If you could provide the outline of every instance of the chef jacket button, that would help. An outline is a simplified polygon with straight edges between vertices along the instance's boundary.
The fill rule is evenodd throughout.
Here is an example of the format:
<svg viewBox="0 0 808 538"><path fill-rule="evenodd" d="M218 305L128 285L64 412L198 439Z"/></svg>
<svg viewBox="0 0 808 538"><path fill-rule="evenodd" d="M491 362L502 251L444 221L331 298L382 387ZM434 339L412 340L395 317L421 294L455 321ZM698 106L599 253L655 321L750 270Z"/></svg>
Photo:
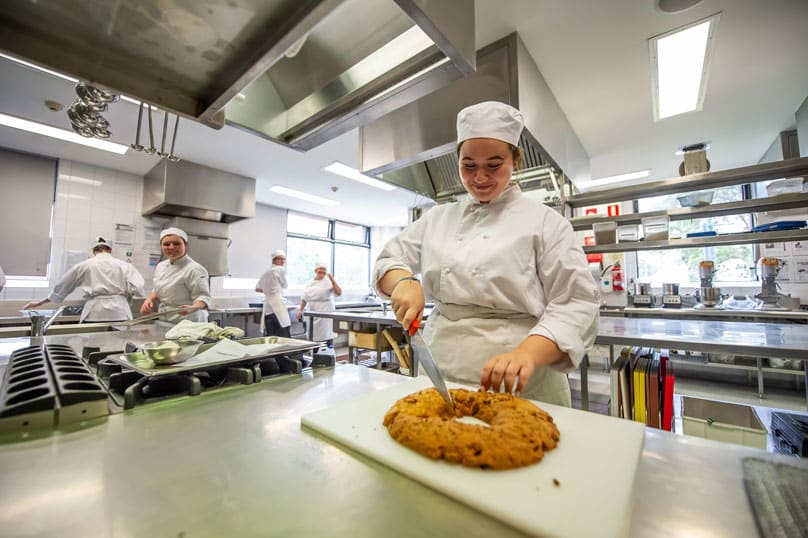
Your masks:
<svg viewBox="0 0 808 538"><path fill-rule="evenodd" d="M484 239L488 239L489 236L485 234L481 237Z"/></svg>

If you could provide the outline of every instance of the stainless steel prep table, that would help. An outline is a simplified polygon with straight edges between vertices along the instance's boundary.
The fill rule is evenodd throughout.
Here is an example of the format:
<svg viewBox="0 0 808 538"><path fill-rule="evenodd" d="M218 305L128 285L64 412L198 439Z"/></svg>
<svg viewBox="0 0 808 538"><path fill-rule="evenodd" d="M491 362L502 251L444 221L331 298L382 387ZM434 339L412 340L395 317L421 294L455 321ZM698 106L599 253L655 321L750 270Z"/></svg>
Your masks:
<svg viewBox="0 0 808 538"><path fill-rule="evenodd" d="M118 414L85 429L14 443L0 443L0 516L4 536L265 536L433 536L498 537L521 536L512 529L371 460L350 452L300 427L300 415L408 380L361 367L345 364L334 368L264 380L258 384L184 400L154 404ZM736 538L758 536L741 480L741 457L754 456L808 467L808 462L733 445L648 430L635 485L630 535L640 537L699 535Z"/></svg>
<svg viewBox="0 0 808 538"><path fill-rule="evenodd" d="M758 395L763 398L762 358L771 357L802 360L805 380L808 387L808 330L804 325L794 324L678 319L601 317L595 343L599 344L645 346L720 353L740 354L758 358ZM581 368L582 392L586 384L586 368ZM808 388L806 397L808 406Z"/></svg>

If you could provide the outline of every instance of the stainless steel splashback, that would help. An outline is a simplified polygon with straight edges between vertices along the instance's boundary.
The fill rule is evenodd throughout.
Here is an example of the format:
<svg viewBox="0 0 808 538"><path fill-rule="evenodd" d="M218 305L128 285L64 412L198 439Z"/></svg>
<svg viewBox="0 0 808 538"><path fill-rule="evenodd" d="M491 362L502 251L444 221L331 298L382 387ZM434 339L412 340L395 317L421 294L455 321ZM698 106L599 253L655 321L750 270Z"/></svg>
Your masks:
<svg viewBox="0 0 808 538"><path fill-rule="evenodd" d="M231 222L255 216L255 179L227 172L186 161L174 162L163 159L150 171L144 177L142 213L146 216L156 214L170 216L178 216L217 222Z"/></svg>
<svg viewBox="0 0 808 538"><path fill-rule="evenodd" d="M117 92L220 129L227 121L271 139L304 150L317 145L474 70L474 0L466 0L171 0L140 0L136 2L93 0L74 2L8 0L0 11L0 49L11 55Z"/></svg>
<svg viewBox="0 0 808 538"><path fill-rule="evenodd" d="M360 128L360 167L363 172L400 186L426 195L441 202L464 192L458 173L455 155L456 145L456 114L466 106L488 100L505 102L520 109L525 119L525 128L520 143L525 159L523 168L532 181L542 174L552 184L549 170L553 170L558 182L562 172L570 179L584 179L589 177L589 157L542 76L517 34L513 33L477 51L477 71Z"/></svg>

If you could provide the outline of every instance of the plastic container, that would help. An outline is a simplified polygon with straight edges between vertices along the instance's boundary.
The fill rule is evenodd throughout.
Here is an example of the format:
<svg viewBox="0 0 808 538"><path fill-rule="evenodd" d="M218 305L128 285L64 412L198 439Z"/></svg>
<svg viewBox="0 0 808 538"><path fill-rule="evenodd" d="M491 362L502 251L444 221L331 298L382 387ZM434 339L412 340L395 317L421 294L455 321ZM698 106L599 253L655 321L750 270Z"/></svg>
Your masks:
<svg viewBox="0 0 808 538"><path fill-rule="evenodd" d="M629 225L622 225L617 228L617 234L618 242L622 242L639 241L641 237L640 224L631 224Z"/></svg>
<svg viewBox="0 0 808 538"><path fill-rule="evenodd" d="M645 240L667 240L669 236L669 217L667 215L663 216L646 217L642 218L642 223Z"/></svg>
<svg viewBox="0 0 808 538"><path fill-rule="evenodd" d="M597 245L612 244L617 243L617 223L613 221L598 223L593 224L593 229L595 240Z"/></svg>
<svg viewBox="0 0 808 538"><path fill-rule="evenodd" d="M696 207L705 206L711 204L714 196L714 191L710 190L711 191L701 191L677 197L677 200L681 207Z"/></svg>
<svg viewBox="0 0 808 538"><path fill-rule="evenodd" d="M803 180L802 176L797 178L792 178L776 180L768 184L766 188L768 196L771 197L788 193L798 193L802 192L803 186Z"/></svg>
<svg viewBox="0 0 808 538"><path fill-rule="evenodd" d="M754 409L750 406L711 401L687 397L683 397L682 410L683 430L686 435L692 435L719 441L766 449L767 443L767 431Z"/></svg>

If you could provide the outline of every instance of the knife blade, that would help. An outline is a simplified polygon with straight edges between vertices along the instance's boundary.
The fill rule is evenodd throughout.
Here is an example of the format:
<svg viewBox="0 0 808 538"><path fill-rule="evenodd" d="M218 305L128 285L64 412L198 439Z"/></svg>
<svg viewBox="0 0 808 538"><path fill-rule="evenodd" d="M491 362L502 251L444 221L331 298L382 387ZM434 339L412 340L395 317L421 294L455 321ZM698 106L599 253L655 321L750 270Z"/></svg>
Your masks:
<svg viewBox="0 0 808 538"><path fill-rule="evenodd" d="M452 397L448 390L442 375L439 370L427 345L423 338L423 334L420 328L420 321L417 319L412 322L409 328L410 343L414 350L418 363L422 365L428 376L446 402L450 405L454 412L455 406Z"/></svg>

